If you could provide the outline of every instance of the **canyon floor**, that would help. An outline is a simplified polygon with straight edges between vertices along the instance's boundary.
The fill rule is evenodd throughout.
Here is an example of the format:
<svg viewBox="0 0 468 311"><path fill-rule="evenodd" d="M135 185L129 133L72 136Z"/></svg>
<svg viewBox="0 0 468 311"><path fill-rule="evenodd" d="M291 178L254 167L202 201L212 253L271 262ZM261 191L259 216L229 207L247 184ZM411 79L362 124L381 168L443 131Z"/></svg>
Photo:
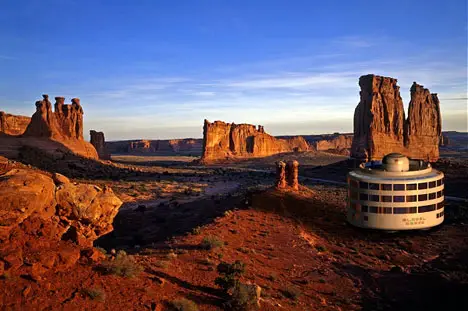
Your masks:
<svg viewBox="0 0 468 311"><path fill-rule="evenodd" d="M104 253L112 254L123 250L132 256L142 271L131 278L102 273L99 263L81 262L70 271L50 273L40 281L4 276L0 281L2 310L172 310L180 297L190 299L202 310L226 310L226 295L215 283L218 263L240 261L245 264L245 272L239 277L242 283L261 286L260 310L467 310L468 303L468 202L448 201L445 210L445 222L440 226L426 231L400 232L393 233L358 229L347 224L345 217L346 188L343 184L348 167L347 157L323 152L307 152L205 166L196 163L196 157L176 156L140 156L118 155L112 157L112 162L90 164L80 162L65 172L73 181L111 186L115 193L124 203L114 221L114 231L94 242ZM446 196L468 198L468 160L447 157L434 165L446 173ZM281 159L298 159L301 189L297 192L273 190L275 161ZM48 163L37 165L40 170L51 170ZM35 165L26 160L13 166Z"/></svg>

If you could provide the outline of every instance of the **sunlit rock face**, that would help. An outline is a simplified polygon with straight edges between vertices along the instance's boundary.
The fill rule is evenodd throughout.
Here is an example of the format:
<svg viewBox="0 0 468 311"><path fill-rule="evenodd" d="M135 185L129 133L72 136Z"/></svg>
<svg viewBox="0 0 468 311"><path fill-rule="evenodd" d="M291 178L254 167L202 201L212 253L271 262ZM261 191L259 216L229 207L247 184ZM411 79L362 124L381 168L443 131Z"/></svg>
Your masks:
<svg viewBox="0 0 468 311"><path fill-rule="evenodd" d="M31 120L31 118L29 117L16 115L8 114L0 110L0 134L2 133L8 135L15 136L22 135L25 131Z"/></svg>
<svg viewBox="0 0 468 311"><path fill-rule="evenodd" d="M238 158L261 157L269 156L275 154L296 151L305 151L309 149L307 142L301 137L294 137L287 139L278 139L264 132L263 126L256 126L249 124L241 124L227 123L220 121L216 121L212 123L205 119L204 126L203 149L202 160L208 161L213 160L219 160L229 158Z"/></svg>
<svg viewBox="0 0 468 311"><path fill-rule="evenodd" d="M98 153L94 147L83 139L83 111L78 98L73 98L71 104L64 104L65 97L56 97L55 112L52 109L52 105L47 95L43 95L43 100L36 101L36 111L33 115L23 137L28 137L47 138L60 143L73 152L83 157L98 159Z"/></svg>
<svg viewBox="0 0 468 311"><path fill-rule="evenodd" d="M320 151L335 150L343 150L350 149L352 145L353 137L352 135L338 135L338 136L325 139L319 140L315 142L315 146L316 150Z"/></svg>
<svg viewBox="0 0 468 311"><path fill-rule="evenodd" d="M1 222L0 231L0 261L5 264L3 269L10 274L26 275L37 281L49 270L63 271L74 265L80 257L80 250L92 247L95 239L113 230L112 223L122 203L114 194L110 188L100 188L96 186L72 183L63 175L55 174L51 177L38 171L29 169L13 169L0 176L0 196L2 200L0 207Z"/></svg>
<svg viewBox="0 0 468 311"><path fill-rule="evenodd" d="M406 120L403 104L396 79L372 75L360 76L359 82L360 88L360 101L355 110L354 119L354 134L351 154L354 158L369 160L379 160L386 154L393 152L398 152L415 159L421 159L435 161L439 158L439 143L441 135L441 120L439 102L436 94L432 94L426 89L414 82L411 88L411 101L409 105L409 116Z"/></svg>
<svg viewBox="0 0 468 311"><path fill-rule="evenodd" d="M441 128L442 130L442 124L439 100L437 94L431 94L429 90L414 82L411 88L411 100L409 104L409 111L405 130L405 144L409 152L410 157L424 159L428 159L435 162L439 157L439 144L442 139Z"/></svg>

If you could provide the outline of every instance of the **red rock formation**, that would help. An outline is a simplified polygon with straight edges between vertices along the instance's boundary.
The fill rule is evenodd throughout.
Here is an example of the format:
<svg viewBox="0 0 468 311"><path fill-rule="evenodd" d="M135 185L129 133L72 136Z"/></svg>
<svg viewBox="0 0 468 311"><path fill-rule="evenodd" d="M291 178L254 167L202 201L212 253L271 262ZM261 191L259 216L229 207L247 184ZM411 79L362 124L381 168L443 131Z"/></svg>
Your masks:
<svg viewBox="0 0 468 311"><path fill-rule="evenodd" d="M100 159L106 160L110 160L111 159L110 154L107 150L106 146L105 141L104 133L91 130L90 133L90 142L95 148L98 153Z"/></svg>
<svg viewBox="0 0 468 311"><path fill-rule="evenodd" d="M72 99L72 104L68 105L64 103L64 97L56 97L55 112L52 111L52 105L48 99L48 95L43 95L43 101L36 101L36 111L33 115L29 124L23 136L30 137L45 138L53 140L62 144L73 152L82 156L90 158L97 159L98 155L94 147L89 143L84 141L83 136L83 111L78 98Z"/></svg>
<svg viewBox="0 0 468 311"><path fill-rule="evenodd" d="M441 127L442 122L438 98L436 94L431 94L429 90L414 82L410 90L411 94L411 99L409 106L408 118L406 123L405 134L405 146L407 147L409 156L414 158L418 158L426 160L436 161L439 157L439 144L442 138Z"/></svg>
<svg viewBox="0 0 468 311"><path fill-rule="evenodd" d="M154 153L157 149L157 143L155 147L155 145L152 141L148 140L140 140L142 141L138 141L130 142L130 143L128 147L128 152L131 153Z"/></svg>
<svg viewBox="0 0 468 311"><path fill-rule="evenodd" d="M65 97L56 97L55 110L55 115L57 119L60 130L61 135L68 138L73 138L83 140L83 110L80 104L80 100L77 98L72 98L72 104L64 104Z"/></svg>
<svg viewBox="0 0 468 311"><path fill-rule="evenodd" d="M42 275L50 269L61 271L68 269L75 264L80 257L80 249L91 247L95 239L113 230L112 223L122 203L109 188L102 189L91 185L74 185L64 176L56 175L53 179L37 171L22 169L14 169L0 177L0 196L2 200L0 207L1 222L0 231L0 262L5 263L4 270L10 274L26 275L35 280L40 280Z"/></svg>
<svg viewBox="0 0 468 311"><path fill-rule="evenodd" d="M287 139L278 139L264 132L263 126L259 126L258 129L253 125L247 124L237 124L218 121L211 123L207 120L204 121L204 132L202 160L207 161L231 158L263 157L279 153L298 151L305 151L309 149L307 142L301 137L294 137Z"/></svg>
<svg viewBox="0 0 468 311"><path fill-rule="evenodd" d="M107 142L106 146L110 153L119 154L126 153L135 154L166 153L172 153L176 154L181 153L197 154L201 154L202 146L202 139L195 139L189 138L187 139L156 140L146 140L124 141Z"/></svg>
<svg viewBox="0 0 468 311"><path fill-rule="evenodd" d="M8 135L17 136L22 135L25 131L31 120L30 117L15 115L8 114L0 110L0 134L2 133Z"/></svg>
<svg viewBox="0 0 468 311"><path fill-rule="evenodd" d="M435 94L430 95L428 90L414 84L411 90L412 98L410 105L410 117L405 121L403 104L396 79L372 75L360 76L359 84L361 88L360 97L360 102L355 110L354 119L354 135L351 155L357 159L378 160L388 153L395 152L402 153L412 158L434 161L438 160L438 144L440 137L441 121L440 116L439 103Z"/></svg>
<svg viewBox="0 0 468 311"><path fill-rule="evenodd" d="M277 189L284 189L286 186L286 163L282 161L278 161L277 163L276 161L276 185L275 185Z"/></svg>
<svg viewBox="0 0 468 311"><path fill-rule="evenodd" d="M299 162L295 160L291 161L288 161L286 167L286 178L288 186L292 188L294 190L298 190L299 188L298 173Z"/></svg>
<svg viewBox="0 0 468 311"><path fill-rule="evenodd" d="M171 150L176 153L181 152L201 152L202 146L202 140L200 139L192 139L188 138L190 139L177 139L169 140L168 142L171 147ZM161 140L160 143L162 142Z"/></svg>
<svg viewBox="0 0 468 311"><path fill-rule="evenodd" d="M352 145L353 137L352 135L339 135L337 136L323 139L315 142L316 150L320 151L335 150L339 150L350 149Z"/></svg>

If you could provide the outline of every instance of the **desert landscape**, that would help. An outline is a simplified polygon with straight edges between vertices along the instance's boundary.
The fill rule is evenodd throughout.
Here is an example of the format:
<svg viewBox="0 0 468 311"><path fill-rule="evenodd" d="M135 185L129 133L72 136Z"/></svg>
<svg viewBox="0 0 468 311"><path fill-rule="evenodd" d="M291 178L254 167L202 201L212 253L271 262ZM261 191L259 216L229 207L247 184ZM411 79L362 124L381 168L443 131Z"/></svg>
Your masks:
<svg viewBox="0 0 468 311"><path fill-rule="evenodd" d="M377 4L258 1L247 3L208 1L182 3L27 0L5 4L0 13L0 36L5 44L0 54L0 311L33 310L264 311L305 311L468 310L468 135L466 41L466 2L436 4L400 1ZM408 227L359 226L356 219L370 222L381 214L405 218ZM418 226L430 212L437 213L437 226L412 227L415 214ZM383 191L407 191L414 192L387 197ZM369 182L352 177L367 170ZM427 179L422 189L418 174Z"/></svg>
<svg viewBox="0 0 468 311"><path fill-rule="evenodd" d="M411 89L410 111L423 111L405 120L396 79L369 75L360 78L361 96L354 118L354 133L274 138L261 126L204 121L203 139L119 141L105 142L104 133L91 130L89 144L83 135L83 108L77 98L65 105L63 97L57 97L53 106L46 95L36 103L36 111L31 118L1 113L1 174L0 178L1 218L0 270L2 287L0 302L5 310L278 310L399 310L466 307L468 248L468 182L467 133L442 132L438 97L415 83ZM378 159L395 149L407 154L408 147L412 158L429 160L446 175L445 224L426 231L398 232L358 229L346 223L346 173L362 161ZM276 177L277 161L287 163L286 176ZM368 120L366 111L377 111Z"/></svg>

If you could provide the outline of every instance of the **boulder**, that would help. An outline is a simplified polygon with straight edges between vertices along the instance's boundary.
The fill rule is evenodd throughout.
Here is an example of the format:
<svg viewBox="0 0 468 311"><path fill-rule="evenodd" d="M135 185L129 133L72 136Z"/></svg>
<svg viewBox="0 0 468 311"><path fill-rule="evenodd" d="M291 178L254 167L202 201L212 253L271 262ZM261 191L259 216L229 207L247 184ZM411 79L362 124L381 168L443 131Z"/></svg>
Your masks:
<svg viewBox="0 0 468 311"><path fill-rule="evenodd" d="M67 177L63 175L58 173L54 173L52 177L55 184L57 185L66 184L70 183L70 181Z"/></svg>
<svg viewBox="0 0 468 311"><path fill-rule="evenodd" d="M92 242L100 236L113 230L112 222L118 211L118 209L122 203L114 194L111 188L105 187L103 190L96 186L80 184L76 185L70 183L61 185L57 188L56 195L57 204L56 211L62 222L65 222L68 227L69 238L80 245L85 246L92 246Z"/></svg>
<svg viewBox="0 0 468 311"><path fill-rule="evenodd" d="M39 280L51 269L55 271L65 271L74 265L79 259L82 248L91 248L94 240L112 230L113 219L122 203L113 193L110 188L101 189L93 185L71 184L65 176L57 174L52 178L38 171L26 169L14 169L0 176L0 196L2 200L0 207L0 262L4 263L2 268L5 272L31 276L35 280Z"/></svg>
<svg viewBox="0 0 468 311"><path fill-rule="evenodd" d="M16 227L29 217L34 214L39 217L46 219L50 218L55 212L55 185L51 178L45 175L36 173L29 170L25 170L13 169L0 177L0 196L2 203L0 207L0 241L6 239L12 229Z"/></svg>

